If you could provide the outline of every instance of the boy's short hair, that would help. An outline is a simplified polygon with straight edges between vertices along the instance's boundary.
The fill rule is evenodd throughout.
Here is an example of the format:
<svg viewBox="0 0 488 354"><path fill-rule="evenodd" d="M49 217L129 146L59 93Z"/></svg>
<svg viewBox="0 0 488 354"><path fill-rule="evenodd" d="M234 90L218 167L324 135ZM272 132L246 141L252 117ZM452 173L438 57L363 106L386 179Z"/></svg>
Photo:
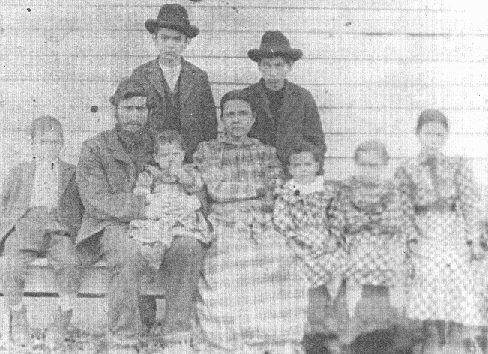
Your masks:
<svg viewBox="0 0 488 354"><path fill-rule="evenodd" d="M387 165L389 161L390 157L388 153L387 149L384 143L381 142L376 140L369 140L361 143L356 147L354 154L354 161L357 163L359 159L359 154L362 152L374 151L379 152L382 154L382 160L384 165Z"/></svg>
<svg viewBox="0 0 488 354"><path fill-rule="evenodd" d="M32 121L30 128L30 136L32 140L39 134L43 134L47 132L54 131L60 136L64 142L64 134L63 127L59 120L53 117L48 115L44 115L37 118Z"/></svg>
<svg viewBox="0 0 488 354"><path fill-rule="evenodd" d="M293 155L297 155L301 153L307 152L311 153L313 157L315 162L320 163L323 159L323 157L319 149L313 144L307 141L303 140L299 140L293 144L292 145L289 151L287 159L287 163L290 164L290 160Z"/></svg>
<svg viewBox="0 0 488 354"><path fill-rule="evenodd" d="M254 101L252 95L249 91L245 90L233 90L228 92L222 97L220 101L221 117L223 117L224 106L228 101L239 100L246 102L250 105L251 109L251 110L254 114Z"/></svg>
<svg viewBox="0 0 488 354"><path fill-rule="evenodd" d="M155 135L154 144L154 149L155 153L159 153L159 147L162 145L171 144L175 143L179 144L182 150L185 151L186 149L186 145L182 135L177 131L175 130L165 130Z"/></svg>

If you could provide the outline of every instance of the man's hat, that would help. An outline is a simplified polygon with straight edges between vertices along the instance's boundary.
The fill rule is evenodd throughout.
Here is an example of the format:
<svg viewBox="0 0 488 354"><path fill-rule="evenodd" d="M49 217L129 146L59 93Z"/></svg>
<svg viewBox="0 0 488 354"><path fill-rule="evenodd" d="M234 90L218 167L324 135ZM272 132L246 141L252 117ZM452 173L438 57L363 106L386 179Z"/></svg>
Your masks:
<svg viewBox="0 0 488 354"><path fill-rule="evenodd" d="M129 77L124 77L119 83L114 94L109 98L110 103L114 106L118 106L121 101L134 97L146 97L148 96L145 89L141 83L136 80Z"/></svg>
<svg viewBox="0 0 488 354"><path fill-rule="evenodd" d="M248 51L248 55L251 60L258 62L262 59L265 58L282 57L290 60L294 62L298 60L302 57L303 53L300 49L295 49L291 48L289 40L286 37L281 31L266 31L262 37L261 44L259 49L252 49Z"/></svg>
<svg viewBox="0 0 488 354"><path fill-rule="evenodd" d="M191 25L188 16L187 10L182 6L178 4L164 4L160 9L157 19L149 19L145 22L145 26L148 31L152 34L159 28L167 28L176 30L184 33L187 37L192 38L196 37L199 33L199 29L195 26Z"/></svg>

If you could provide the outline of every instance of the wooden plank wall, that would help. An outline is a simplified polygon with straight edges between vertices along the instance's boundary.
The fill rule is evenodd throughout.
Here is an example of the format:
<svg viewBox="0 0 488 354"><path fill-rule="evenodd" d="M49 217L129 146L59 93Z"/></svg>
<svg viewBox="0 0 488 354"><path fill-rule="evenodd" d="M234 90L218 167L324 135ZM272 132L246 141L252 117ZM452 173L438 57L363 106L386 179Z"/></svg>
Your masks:
<svg viewBox="0 0 488 354"><path fill-rule="evenodd" d="M452 134L448 149L449 154L461 154L474 158L478 179L482 182L486 179L485 160L488 149L488 122L486 109L488 97L488 23L485 17L485 5L480 1L421 0L204 0L197 2L186 0L171 0L187 6L192 20L202 31L188 49L187 58L207 71L212 84L216 101L228 90L254 82L260 77L256 65L246 57L247 50L258 46L264 30L279 29L286 33L294 46L304 50L304 59L295 64L291 79L311 90L319 106L329 148L326 173L329 178L343 178L353 171L351 158L355 145L363 139L378 138L386 142L393 157L400 158L418 153L413 133L417 115L422 109L430 107L442 109L452 121ZM53 114L65 123L67 134L66 159L75 162L82 141L99 131L112 127L113 120L108 99L120 78L129 74L132 68L154 57L155 53L150 37L143 26L146 18L154 18L163 2L154 0L35 0L3 0L0 9L0 114L1 118L0 177L15 162L30 156L24 133L30 121L40 114Z"/></svg>

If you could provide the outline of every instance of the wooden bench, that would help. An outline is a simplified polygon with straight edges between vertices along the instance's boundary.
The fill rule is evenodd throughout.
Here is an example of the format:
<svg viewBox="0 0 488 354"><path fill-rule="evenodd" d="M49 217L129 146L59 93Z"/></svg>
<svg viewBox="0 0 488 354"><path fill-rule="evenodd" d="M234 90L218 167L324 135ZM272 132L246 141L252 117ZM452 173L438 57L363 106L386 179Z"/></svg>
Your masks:
<svg viewBox="0 0 488 354"><path fill-rule="evenodd" d="M106 263L102 261L85 270L79 292L73 320L77 327L95 333L102 331L106 318L106 302L103 298L106 293L108 272ZM25 302L29 310L30 323L39 328L45 328L52 319L53 311L57 305L56 299L57 291L53 269L48 266L46 258L38 258L29 268L25 291ZM157 298L158 306L158 318L163 316L164 291L161 284L152 283L147 279L143 279L141 291L145 295L152 295ZM8 324L7 314L3 310L3 290L2 285L0 281L0 334L6 333ZM0 257L0 270L4 266L2 257Z"/></svg>
<svg viewBox="0 0 488 354"><path fill-rule="evenodd" d="M30 266L26 283L25 296L39 296L44 297L55 296L57 291L53 269L48 266L46 258L39 258ZM78 297L102 297L106 294L108 272L107 267L104 261L101 261L84 271L81 286ZM152 295L160 298L164 298L164 291L161 284L157 284L154 282L150 282L148 278L143 278L141 291L145 295ZM3 268L3 257L0 257L0 268ZM0 294L3 294L3 289L0 281Z"/></svg>

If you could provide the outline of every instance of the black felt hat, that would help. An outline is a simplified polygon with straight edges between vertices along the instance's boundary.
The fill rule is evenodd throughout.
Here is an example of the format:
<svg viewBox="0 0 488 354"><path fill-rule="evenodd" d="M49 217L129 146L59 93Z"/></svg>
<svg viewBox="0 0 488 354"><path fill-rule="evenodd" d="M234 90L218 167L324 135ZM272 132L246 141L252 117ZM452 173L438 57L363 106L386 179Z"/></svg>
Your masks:
<svg viewBox="0 0 488 354"><path fill-rule="evenodd" d="M248 51L248 55L250 59L256 62L260 62L264 58L282 57L289 60L293 61L293 62L298 60L302 57L303 53L300 49L292 49L288 38L280 31L266 31L262 37L261 43L259 49L252 49Z"/></svg>
<svg viewBox="0 0 488 354"><path fill-rule="evenodd" d="M152 34L159 28L167 28L176 30L184 33L187 37L192 38L196 37L199 33L199 29L195 26L191 25L189 19L187 11L182 5L176 4L164 4L160 9L157 19L150 19L146 20L145 25L146 29Z"/></svg>

